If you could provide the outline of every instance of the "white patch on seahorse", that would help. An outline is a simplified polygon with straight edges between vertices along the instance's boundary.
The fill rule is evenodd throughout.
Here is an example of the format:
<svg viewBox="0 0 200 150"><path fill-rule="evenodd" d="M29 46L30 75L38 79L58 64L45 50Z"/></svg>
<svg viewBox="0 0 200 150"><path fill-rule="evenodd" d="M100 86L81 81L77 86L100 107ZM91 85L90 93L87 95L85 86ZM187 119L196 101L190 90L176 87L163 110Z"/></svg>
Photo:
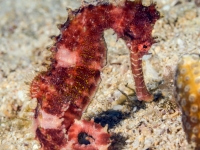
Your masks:
<svg viewBox="0 0 200 150"><path fill-rule="evenodd" d="M59 129L57 128L61 127L62 123L64 120L64 118L59 118L58 116L49 114L42 110L40 110L39 115L37 119L38 128L39 127L41 127L45 129Z"/></svg>
<svg viewBox="0 0 200 150"><path fill-rule="evenodd" d="M60 46L58 49L58 50L55 57L56 57L57 63L57 67L64 67L64 68L76 66L78 59L78 55L77 51L71 51L67 48L63 46Z"/></svg>
<svg viewBox="0 0 200 150"><path fill-rule="evenodd" d="M102 68L100 63L95 61L91 62L91 64L89 66L89 68L96 70L101 70Z"/></svg>

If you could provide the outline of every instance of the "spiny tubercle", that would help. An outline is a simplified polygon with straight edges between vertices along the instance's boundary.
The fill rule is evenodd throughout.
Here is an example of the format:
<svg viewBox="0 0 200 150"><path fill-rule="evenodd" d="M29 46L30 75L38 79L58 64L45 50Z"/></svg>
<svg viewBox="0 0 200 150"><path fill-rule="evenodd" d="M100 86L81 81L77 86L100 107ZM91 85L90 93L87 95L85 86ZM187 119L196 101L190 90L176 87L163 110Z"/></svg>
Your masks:
<svg viewBox="0 0 200 150"><path fill-rule="evenodd" d="M109 139L110 135L103 129L100 136L106 140L99 142L94 139L90 144L86 145L70 141L70 138L66 136L71 134L71 130L78 124L73 124L75 120L80 120L82 114L86 108L94 94L98 86L100 79L100 73L106 62L106 47L103 36L103 32L105 29L112 28L117 34L118 38L122 38L126 43L130 51L131 65L136 87L137 96L139 100L150 101L154 98L152 96L147 90L144 82L142 68L142 56L147 53L154 41L151 35L153 26L158 18L159 20L159 13L156 9L153 3L149 6L143 6L141 0L137 0L133 2L126 0L123 5L117 6L110 4L101 4L96 6L90 5L82 7L80 9L73 11L69 10L69 16L67 21L62 25L60 25L60 29L61 35L54 37L56 41L53 47L51 47L52 53L52 62L47 71L39 74L32 82L30 91L32 98L37 98L38 104L35 112L36 132L36 136L45 150L69 149L76 149L78 145L80 150L83 149L89 149L92 144L93 149L107 149L110 143ZM83 126L88 123L78 123ZM100 127L96 124L92 123L93 126ZM79 135L73 135L77 139ZM87 125L85 128L89 128ZM53 122L50 126L49 124Z"/></svg>

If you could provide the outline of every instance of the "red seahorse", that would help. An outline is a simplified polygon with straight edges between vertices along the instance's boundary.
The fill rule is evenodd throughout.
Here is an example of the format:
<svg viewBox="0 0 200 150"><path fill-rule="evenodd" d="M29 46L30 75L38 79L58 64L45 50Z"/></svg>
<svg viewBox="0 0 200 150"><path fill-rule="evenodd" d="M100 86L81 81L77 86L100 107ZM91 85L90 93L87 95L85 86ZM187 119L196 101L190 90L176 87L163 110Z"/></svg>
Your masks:
<svg viewBox="0 0 200 150"><path fill-rule="evenodd" d="M77 10L73 11L68 8L68 18L66 22L59 26L61 34L54 37L56 43L51 47L52 55L51 60L52 62L47 71L43 72L36 76L32 82L30 89L31 97L37 99L38 104L35 111L36 133L36 137L41 143L42 149L47 150L102 150L106 150L110 143L110 136L105 129L91 121L80 121L81 116L94 94L100 81L100 73L106 62L106 47L103 36L103 31L106 29L111 28L117 33L118 37L124 39L130 51L131 66L135 82L137 96L139 100L149 101L153 100L153 97L147 90L144 82L142 68L142 56L147 53L154 41L153 37L151 35L153 26L160 16L153 3L148 6L142 6L142 0L137 0L133 2L126 0L119 7L109 3L97 4L96 6L90 5L84 6ZM79 136L83 135L84 132L88 143L84 144L79 141Z"/></svg>

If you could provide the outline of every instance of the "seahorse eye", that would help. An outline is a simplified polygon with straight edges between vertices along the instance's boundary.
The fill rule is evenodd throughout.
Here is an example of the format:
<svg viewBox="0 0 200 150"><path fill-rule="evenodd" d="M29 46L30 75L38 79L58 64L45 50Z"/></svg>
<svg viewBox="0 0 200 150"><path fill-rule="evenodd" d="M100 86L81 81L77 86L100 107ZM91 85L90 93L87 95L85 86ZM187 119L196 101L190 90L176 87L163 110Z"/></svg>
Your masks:
<svg viewBox="0 0 200 150"><path fill-rule="evenodd" d="M139 52L146 52L150 49L151 45L151 42L147 41L144 42L138 45L138 48Z"/></svg>
<svg viewBox="0 0 200 150"><path fill-rule="evenodd" d="M143 45L143 47L145 50L148 46L147 45Z"/></svg>

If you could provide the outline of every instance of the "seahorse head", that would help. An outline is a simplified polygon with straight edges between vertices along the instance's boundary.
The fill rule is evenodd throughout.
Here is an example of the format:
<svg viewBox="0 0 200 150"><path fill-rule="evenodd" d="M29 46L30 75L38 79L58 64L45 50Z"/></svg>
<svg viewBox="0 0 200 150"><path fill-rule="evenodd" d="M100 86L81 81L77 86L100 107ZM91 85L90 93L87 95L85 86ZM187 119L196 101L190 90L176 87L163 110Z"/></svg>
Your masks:
<svg viewBox="0 0 200 150"><path fill-rule="evenodd" d="M137 0L133 2L127 1L126 0L124 8L126 13L125 19L125 21L127 17L127 21L128 20L124 29L124 34L127 38L126 37L126 41L133 43L130 45L134 45L138 46L138 51L143 52L145 52L144 53L148 51L153 43L154 43L154 39L151 34L155 23L160 17L160 15L159 11L156 10L156 4L154 3L152 3L148 6L146 6L142 5L142 1L141 0Z"/></svg>

